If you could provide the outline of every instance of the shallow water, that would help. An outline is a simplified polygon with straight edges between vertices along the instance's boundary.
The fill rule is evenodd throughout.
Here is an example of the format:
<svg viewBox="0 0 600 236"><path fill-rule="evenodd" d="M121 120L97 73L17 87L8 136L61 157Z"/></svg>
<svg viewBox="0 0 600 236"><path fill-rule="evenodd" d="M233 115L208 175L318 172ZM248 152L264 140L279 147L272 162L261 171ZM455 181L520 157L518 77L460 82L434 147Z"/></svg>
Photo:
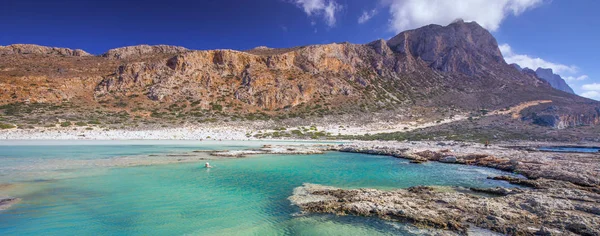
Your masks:
<svg viewBox="0 0 600 236"><path fill-rule="evenodd" d="M561 152L571 152L590 153L599 153L600 151L600 147L578 147L572 146L574 147L564 146L554 146L550 147L542 147L538 149L542 151Z"/></svg>
<svg viewBox="0 0 600 236"><path fill-rule="evenodd" d="M97 168L53 170L69 173L68 177L53 175L45 176L37 171L32 174L36 177L28 180L15 180L10 178L14 173L6 172L0 184L9 182L14 185L0 188L0 194L23 198L22 202L0 213L0 235L89 235L94 234L117 235L399 235L415 234L412 228L406 225L359 217L343 217L328 215L294 216L298 211L287 199L294 188L308 182L346 188L366 187L384 189L403 188L418 185L438 185L476 187L512 186L504 182L489 180L485 177L506 174L494 169L436 163L410 164L405 160L390 157L348 153L331 152L320 155L264 155L241 159L212 160L213 169L203 169L201 163L192 163L116 168ZM64 159L80 161L93 161L98 158L113 158L122 155L181 152L202 149L228 149L257 146L261 143L193 143L161 145L115 145L39 146L0 146L0 165L27 166L45 165L46 161L27 163L37 159Z"/></svg>

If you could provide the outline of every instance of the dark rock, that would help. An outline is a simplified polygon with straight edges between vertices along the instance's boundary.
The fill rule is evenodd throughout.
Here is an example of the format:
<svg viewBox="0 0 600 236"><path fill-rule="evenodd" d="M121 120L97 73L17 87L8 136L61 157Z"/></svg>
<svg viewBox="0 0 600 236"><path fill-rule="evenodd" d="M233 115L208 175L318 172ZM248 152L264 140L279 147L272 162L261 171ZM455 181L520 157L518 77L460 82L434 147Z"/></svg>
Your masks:
<svg viewBox="0 0 600 236"><path fill-rule="evenodd" d="M455 156L447 156L442 158L438 161L440 162L447 163L456 163L457 161L457 157Z"/></svg>

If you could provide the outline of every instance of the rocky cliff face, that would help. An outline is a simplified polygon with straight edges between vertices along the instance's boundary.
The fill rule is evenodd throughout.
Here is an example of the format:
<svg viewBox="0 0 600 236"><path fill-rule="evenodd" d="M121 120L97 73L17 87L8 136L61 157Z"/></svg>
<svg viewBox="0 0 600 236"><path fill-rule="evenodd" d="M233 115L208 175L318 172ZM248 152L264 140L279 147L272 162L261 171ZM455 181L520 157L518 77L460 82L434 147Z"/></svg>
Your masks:
<svg viewBox="0 0 600 236"><path fill-rule="evenodd" d="M355 88L348 84L348 80L353 78L357 71L354 66L365 64L357 54L362 53L369 53L370 51L359 46L334 44L330 45L310 46L294 51L268 56L263 56L231 50L192 51L153 63L141 62L131 63L120 66L113 76L106 77L96 89L96 95L101 96L108 93L145 93L148 98L158 101L178 101L182 100L203 101L205 106L212 101L206 98L228 95L223 98L224 102L241 103L263 109L274 109L298 105L303 102L308 102L324 96L353 96Z"/></svg>
<svg viewBox="0 0 600 236"><path fill-rule="evenodd" d="M458 21L445 27L437 25L430 25L415 30L411 30L403 32L389 40L387 44L393 51L409 55L417 59L420 59L427 63L431 68L446 72L458 72L470 75L485 72L487 64L494 64L504 62L502 55L495 39L491 34L476 23L466 23L462 21Z"/></svg>
<svg viewBox="0 0 600 236"><path fill-rule="evenodd" d="M307 46L283 49L260 47L245 52L230 50L195 51L179 47L161 45L153 46L144 45L112 49L100 56L89 56L76 50L37 47L2 47L0 51L11 52L0 54L0 103L25 102L40 102L59 103L67 101L96 105L112 109L160 111L175 106L188 107L178 112L190 112L194 109L215 110L228 114L263 112L278 114L294 109L342 112L425 108L430 109L455 109L472 110L505 108L525 101L544 100L568 101L562 105L586 103L591 101L556 91L532 74L522 73L505 63L493 36L477 24L459 21L447 26L432 25L401 33L388 41L378 40L364 45L345 43ZM577 106L587 110L588 105Z"/></svg>
<svg viewBox="0 0 600 236"><path fill-rule="evenodd" d="M92 55L80 49L73 49L52 47L48 47L36 45L28 44L15 44L11 45L5 46L0 46L0 55L6 55L25 54L48 55L71 56L81 57L82 56L92 56Z"/></svg>
<svg viewBox="0 0 600 236"><path fill-rule="evenodd" d="M131 46L111 49L100 56L112 59L129 59L138 57L149 56L154 56L157 54L174 54L183 53L191 50L179 46L159 45L152 46L148 45L138 45L136 46Z"/></svg>
<svg viewBox="0 0 600 236"><path fill-rule="evenodd" d="M548 82L553 88L573 94L574 94L574 92L570 86L566 83L564 79L562 79L560 75L554 74L552 69L544 68L538 68L535 72L538 77Z"/></svg>
<svg viewBox="0 0 600 236"><path fill-rule="evenodd" d="M586 109L570 106L571 107L564 106L560 107L555 105L551 105L544 107L540 107L529 116L524 119L531 119L535 124L552 127L558 129L562 129L570 127L584 126L589 125L596 125L600 124L600 105L594 108Z"/></svg>

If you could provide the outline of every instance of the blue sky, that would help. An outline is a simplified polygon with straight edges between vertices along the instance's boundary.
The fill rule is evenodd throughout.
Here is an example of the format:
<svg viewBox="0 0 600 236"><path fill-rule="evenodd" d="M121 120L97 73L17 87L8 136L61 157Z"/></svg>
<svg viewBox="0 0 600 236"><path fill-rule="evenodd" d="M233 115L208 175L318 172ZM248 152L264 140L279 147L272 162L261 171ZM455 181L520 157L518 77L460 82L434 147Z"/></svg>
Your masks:
<svg viewBox="0 0 600 236"><path fill-rule="evenodd" d="M379 38L389 39L400 31L433 23L445 25L458 18L477 22L489 30L498 40L506 60L530 67L540 66L552 68L565 79L578 94L600 100L600 71L596 65L599 59L600 47L596 46L600 39L600 15L596 13L600 6L600 1L592 0L455 0L255 0L206 0L134 1L112 0L90 1L72 0L2 0L0 4L0 45L27 43L60 47L79 48L94 54L100 54L111 48L141 44L165 44L182 46L193 49L207 49L228 48L242 50L258 46L285 47L336 42L366 43Z"/></svg>

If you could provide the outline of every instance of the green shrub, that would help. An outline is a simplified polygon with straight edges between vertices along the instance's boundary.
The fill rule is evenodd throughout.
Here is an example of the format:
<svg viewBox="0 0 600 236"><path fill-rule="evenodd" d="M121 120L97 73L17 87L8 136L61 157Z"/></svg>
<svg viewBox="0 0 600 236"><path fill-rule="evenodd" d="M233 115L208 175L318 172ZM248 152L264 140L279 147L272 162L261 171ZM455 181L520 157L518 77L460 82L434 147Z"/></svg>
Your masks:
<svg viewBox="0 0 600 236"><path fill-rule="evenodd" d="M219 104L212 104L211 106L212 110L217 111L222 111L223 106Z"/></svg>
<svg viewBox="0 0 600 236"><path fill-rule="evenodd" d="M63 127L68 127L72 125L73 124L69 121L64 122L60 123L60 126Z"/></svg>
<svg viewBox="0 0 600 236"><path fill-rule="evenodd" d="M299 130L293 130L290 132L294 135L297 135L300 136L304 134Z"/></svg>
<svg viewBox="0 0 600 236"><path fill-rule="evenodd" d="M87 126L87 123L83 122L79 121L81 122L76 122L75 125L80 126Z"/></svg>
<svg viewBox="0 0 600 236"><path fill-rule="evenodd" d="M10 129L15 128L15 126L11 124L1 123L0 124L0 129Z"/></svg>
<svg viewBox="0 0 600 236"><path fill-rule="evenodd" d="M91 120L87 122L89 123L88 124L92 125L96 125L103 124L98 120Z"/></svg>

